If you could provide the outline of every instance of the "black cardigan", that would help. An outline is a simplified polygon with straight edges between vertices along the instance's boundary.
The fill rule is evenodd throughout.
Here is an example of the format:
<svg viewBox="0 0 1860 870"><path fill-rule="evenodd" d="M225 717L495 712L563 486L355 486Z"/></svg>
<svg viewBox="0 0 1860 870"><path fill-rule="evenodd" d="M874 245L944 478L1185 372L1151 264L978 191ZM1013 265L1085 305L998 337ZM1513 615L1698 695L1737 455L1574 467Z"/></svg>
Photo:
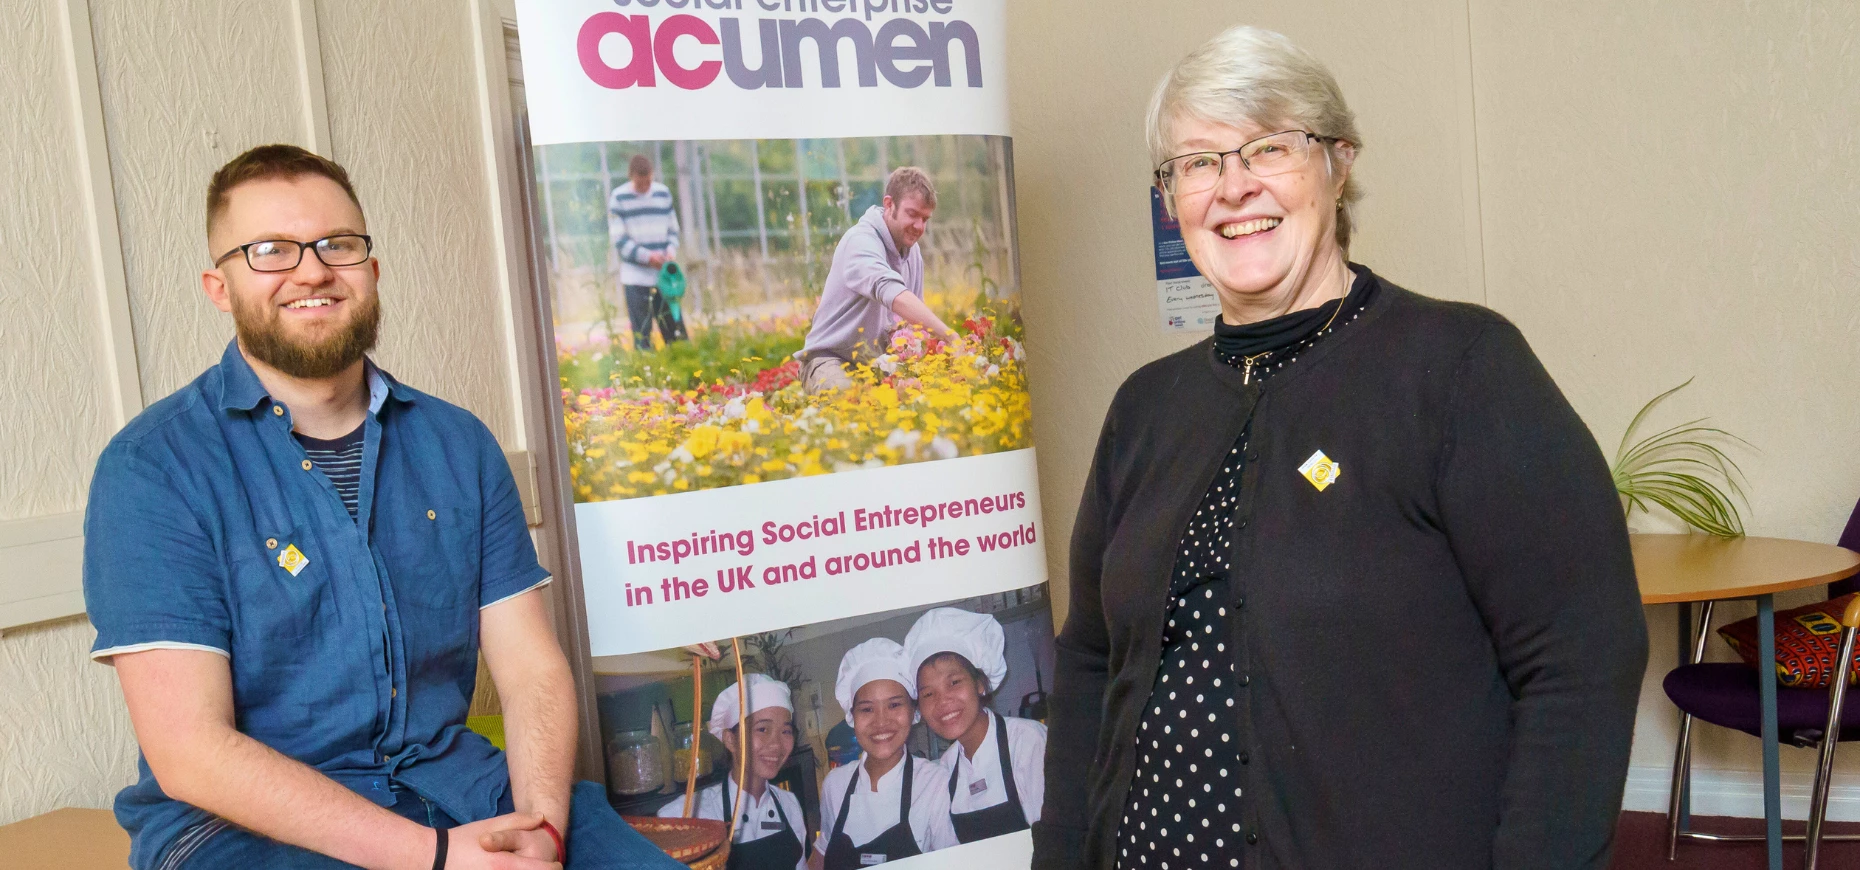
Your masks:
<svg viewBox="0 0 1860 870"><path fill-rule="evenodd" d="M1381 281L1365 311L1263 385L1213 358L1210 339L1145 366L1122 384L1105 422L1071 540L1071 614L1059 637L1046 762L1046 803L1034 833L1037 870L1109 867L1134 764L1135 733L1157 673L1166 590L1184 526L1243 427L1253 424L1235 535L1230 623L1241 687L1231 727L1246 757L1245 797L1225 815L1255 844L1248 870L1378 868L1605 868L1622 795L1647 643L1622 511L1598 446L1512 324L1487 309L1414 295L1359 268L1359 281ZM1341 466L1334 484L1319 492L1297 469L1320 449Z"/></svg>

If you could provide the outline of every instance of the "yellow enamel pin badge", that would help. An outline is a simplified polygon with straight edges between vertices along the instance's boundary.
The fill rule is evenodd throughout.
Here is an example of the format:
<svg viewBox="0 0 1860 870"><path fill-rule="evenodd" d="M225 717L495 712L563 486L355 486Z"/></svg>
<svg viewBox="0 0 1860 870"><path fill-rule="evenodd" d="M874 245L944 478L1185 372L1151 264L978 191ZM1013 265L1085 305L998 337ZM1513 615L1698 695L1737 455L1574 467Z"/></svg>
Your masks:
<svg viewBox="0 0 1860 870"><path fill-rule="evenodd" d="M1334 483L1340 474L1340 464L1330 459L1323 451L1319 450L1310 456L1298 469L1299 473L1321 492Z"/></svg>
<svg viewBox="0 0 1860 870"><path fill-rule="evenodd" d="M295 577L308 565L309 559L293 544L289 544L278 555L277 564Z"/></svg>

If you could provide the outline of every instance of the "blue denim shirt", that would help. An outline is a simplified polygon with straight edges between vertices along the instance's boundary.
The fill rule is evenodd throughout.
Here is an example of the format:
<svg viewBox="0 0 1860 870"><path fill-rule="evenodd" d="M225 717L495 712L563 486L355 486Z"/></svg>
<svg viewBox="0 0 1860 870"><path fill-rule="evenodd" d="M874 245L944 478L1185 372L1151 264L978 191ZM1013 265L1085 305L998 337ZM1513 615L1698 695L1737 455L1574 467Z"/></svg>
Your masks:
<svg viewBox="0 0 1860 870"><path fill-rule="evenodd" d="M469 412L393 381L369 363L370 403L357 516L352 519L333 486L292 437L291 409L273 401L233 343L217 366L139 415L111 440L98 461L85 520L84 586L89 615L98 632L93 659L157 647L208 650L229 658L237 729L386 807L395 803L395 785L421 795L461 822L491 817L509 784L501 752L463 726L475 686L480 609L545 583L506 460L487 428ZM132 838L132 867L148 868L180 833L209 815L164 795L143 758L138 782L118 794L116 816Z"/></svg>

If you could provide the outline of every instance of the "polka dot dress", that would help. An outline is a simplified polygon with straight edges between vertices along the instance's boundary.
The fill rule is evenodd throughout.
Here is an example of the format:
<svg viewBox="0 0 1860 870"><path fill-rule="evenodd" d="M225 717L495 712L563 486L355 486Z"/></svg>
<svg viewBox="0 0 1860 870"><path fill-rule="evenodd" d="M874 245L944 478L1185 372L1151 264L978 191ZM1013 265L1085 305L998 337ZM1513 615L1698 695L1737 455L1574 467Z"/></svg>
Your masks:
<svg viewBox="0 0 1860 870"><path fill-rule="evenodd" d="M1192 870L1244 867L1249 843L1241 822L1241 801L1247 797L1242 769L1249 758L1234 736L1240 700L1235 687L1247 677L1237 673L1232 648L1236 636L1228 619L1233 596L1233 571L1228 551L1241 491L1250 430L1238 438L1188 526L1178 551L1165 613L1160 670L1137 734L1137 763L1119 829L1116 866L1122 870ZM1251 377L1255 384L1293 362L1299 353L1357 316L1363 304L1352 296L1352 305L1327 327L1264 358L1254 356ZM1220 356L1227 364L1246 365L1245 358Z"/></svg>

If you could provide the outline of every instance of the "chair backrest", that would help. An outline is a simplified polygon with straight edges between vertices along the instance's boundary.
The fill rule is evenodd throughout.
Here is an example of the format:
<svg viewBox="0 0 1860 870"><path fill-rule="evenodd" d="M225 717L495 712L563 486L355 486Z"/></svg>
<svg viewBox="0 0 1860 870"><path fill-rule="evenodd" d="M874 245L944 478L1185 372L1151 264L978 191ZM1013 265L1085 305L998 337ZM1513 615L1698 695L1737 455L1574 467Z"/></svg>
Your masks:
<svg viewBox="0 0 1860 870"><path fill-rule="evenodd" d="M1839 546L1860 552L1860 502L1857 502L1854 510L1838 542ZM1860 590L1860 574L1849 579L1829 584L1828 595L1832 598Z"/></svg>

